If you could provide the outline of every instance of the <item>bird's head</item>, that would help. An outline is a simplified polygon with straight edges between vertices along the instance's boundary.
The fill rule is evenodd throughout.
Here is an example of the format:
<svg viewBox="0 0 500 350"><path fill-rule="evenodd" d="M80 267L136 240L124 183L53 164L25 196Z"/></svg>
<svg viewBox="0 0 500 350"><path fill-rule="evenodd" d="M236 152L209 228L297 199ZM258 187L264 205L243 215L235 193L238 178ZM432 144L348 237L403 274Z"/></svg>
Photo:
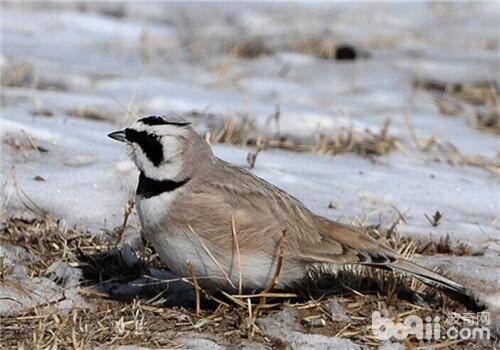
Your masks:
<svg viewBox="0 0 500 350"><path fill-rule="evenodd" d="M193 129L187 121L178 117L156 116L149 116L138 120L128 128L110 133L109 137L118 141L126 143L130 151L130 156L140 171L147 177L158 181L167 180L177 180L192 176L195 168L213 157L210 147Z"/></svg>

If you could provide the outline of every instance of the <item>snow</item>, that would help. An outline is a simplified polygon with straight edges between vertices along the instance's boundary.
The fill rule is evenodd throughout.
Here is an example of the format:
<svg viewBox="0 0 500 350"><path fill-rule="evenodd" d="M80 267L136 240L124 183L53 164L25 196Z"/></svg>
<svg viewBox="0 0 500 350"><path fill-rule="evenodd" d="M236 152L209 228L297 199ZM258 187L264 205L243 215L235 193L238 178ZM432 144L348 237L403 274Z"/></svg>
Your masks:
<svg viewBox="0 0 500 350"><path fill-rule="evenodd" d="M380 350L404 350L405 348L405 346L401 343L392 342L388 340L388 341L383 342L379 347Z"/></svg>
<svg viewBox="0 0 500 350"><path fill-rule="evenodd" d="M290 309L284 309L274 314L258 319L257 322L262 329L265 335L275 338L281 339L289 343L292 348L302 350L309 349L328 350L332 349L353 350L359 350L360 347L348 339L343 339L336 337L331 337L315 334L308 334L301 332L299 324L297 320L297 310L288 308Z"/></svg>
<svg viewBox="0 0 500 350"><path fill-rule="evenodd" d="M132 121L126 110L139 111L142 115L205 111L218 117L247 115L256 120L260 129L271 134L277 130L265 122L279 104L281 134L309 138L344 127L377 132L386 118L391 118L390 134L396 137L404 148L370 161L351 153L331 156L266 149L258 155L254 173L291 193L318 214L344 222L358 220L390 226L400 211L407 221L397 228L404 234L423 239L450 236L452 240L459 240L487 254L481 257L448 257L451 273L496 307L500 282L495 272L500 250L500 179L497 173L466 165L455 166L435 161L436 153L421 151L412 139L413 132L421 142L431 137L452 144L463 154L499 163L500 137L474 128L465 114L451 117L442 116L429 93L412 89L413 79L434 79L444 82L465 82L490 81L500 85L498 52L500 3L495 2L459 3L295 3L285 6L273 3L201 3L194 6L187 3L87 3L85 11L79 11L76 3L7 3L2 6L1 19L2 50L0 57L2 75L25 63L31 70L20 86L2 86L0 128L1 142L1 217L31 217L43 212L62 219L69 225L81 225L96 233L122 224L124 206L133 195L138 173L121 146L105 136ZM320 38L329 35L337 41L351 43L370 53L370 57L351 63L339 63L289 51L294 38ZM268 37L275 54L254 59L239 58L222 51L225 44L239 38L258 36ZM244 167L250 148L230 145L213 145L216 156ZM8 279L27 278L19 259L29 258L21 247L0 247L4 264L20 266ZM104 120L91 120L68 115L70 110L98 110ZM60 287L47 277L36 282L57 298ZM431 226L424 214L431 216L438 210L444 215L438 227ZM56 277L66 279L67 268L62 265L53 267ZM41 107L53 112L53 117L32 116ZM325 340L317 335L308 339L320 349ZM205 120L195 120L199 132L206 131ZM480 271L488 283L478 283L477 275L468 272ZM123 14L123 19L105 14L114 9ZM144 52L150 52L151 65L143 63ZM2 294L15 295L15 289L3 287ZM28 296L20 301L26 305L34 302ZM48 151L44 153L33 149L32 143ZM291 331L289 341L300 343ZM1 303L0 314L16 311L6 310ZM435 258L421 260L430 265ZM132 222L138 223L134 212Z"/></svg>
<svg viewBox="0 0 500 350"><path fill-rule="evenodd" d="M207 339L194 338L192 339L188 339L184 342L184 346L188 349L198 349L217 350L224 350L225 348L212 341Z"/></svg>
<svg viewBox="0 0 500 350"><path fill-rule="evenodd" d="M351 321L351 319L345 312L340 305L336 299L337 298L330 298L327 303L326 306L326 310L329 311L331 318L336 320L343 321Z"/></svg>
<svg viewBox="0 0 500 350"><path fill-rule="evenodd" d="M79 284L81 273L78 269L70 268L66 263L60 262L51 266L47 270L47 277L39 277L29 278L27 269L24 263L28 260L33 261L39 260L39 258L28 253L22 247L14 247L10 245L0 244L0 255L3 260L3 266L8 267L12 267L12 272L6 275L2 280L0 287L0 295L2 295L2 301L0 304L0 317L12 315L16 315L23 310L37 305L51 303L56 305L61 314L65 314L75 308L90 308L79 293L80 289Z"/></svg>

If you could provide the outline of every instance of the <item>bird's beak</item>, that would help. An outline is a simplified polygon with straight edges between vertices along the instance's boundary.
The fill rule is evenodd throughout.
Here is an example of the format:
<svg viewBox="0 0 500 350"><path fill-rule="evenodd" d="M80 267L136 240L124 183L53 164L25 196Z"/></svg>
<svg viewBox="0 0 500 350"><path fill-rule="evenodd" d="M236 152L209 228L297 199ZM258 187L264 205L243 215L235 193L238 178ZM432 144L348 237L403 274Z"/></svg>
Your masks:
<svg viewBox="0 0 500 350"><path fill-rule="evenodd" d="M120 131L116 131L109 134L107 136L115 140L122 142L127 142L126 136L124 130L118 130Z"/></svg>

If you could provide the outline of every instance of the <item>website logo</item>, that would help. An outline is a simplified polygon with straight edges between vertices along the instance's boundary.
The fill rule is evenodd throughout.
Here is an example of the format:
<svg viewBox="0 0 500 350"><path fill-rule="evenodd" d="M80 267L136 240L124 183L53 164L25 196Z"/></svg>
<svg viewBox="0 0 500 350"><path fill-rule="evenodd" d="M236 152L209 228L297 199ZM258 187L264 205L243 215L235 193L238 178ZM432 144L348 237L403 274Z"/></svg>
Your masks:
<svg viewBox="0 0 500 350"><path fill-rule="evenodd" d="M490 339L490 316L489 312L469 313L450 313L443 323L440 316L429 316L422 318L416 315L410 315L406 317L400 322L394 322L389 318L382 316L380 312L376 311L372 313L372 332L375 337L380 340L387 340L391 338L402 340L410 336L414 336L417 340L473 340Z"/></svg>

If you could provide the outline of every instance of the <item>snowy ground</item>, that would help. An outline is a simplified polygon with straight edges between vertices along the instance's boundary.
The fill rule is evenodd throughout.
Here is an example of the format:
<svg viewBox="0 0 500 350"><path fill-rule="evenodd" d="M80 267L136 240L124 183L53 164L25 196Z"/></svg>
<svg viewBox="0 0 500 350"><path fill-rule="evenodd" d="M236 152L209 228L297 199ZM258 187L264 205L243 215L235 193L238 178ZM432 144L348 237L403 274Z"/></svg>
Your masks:
<svg viewBox="0 0 500 350"><path fill-rule="evenodd" d="M486 82L499 87L500 4L493 2L456 3L266 4L215 4L133 3L104 4L6 3L1 8L2 49L0 59L2 82L0 132L2 136L2 218L47 213L72 225L76 224L97 231L121 225L124 207L134 190L137 173L120 145L106 138L106 134L129 123L135 115L200 112L237 118L245 114L255 119L262 130L274 134L276 126L265 121L280 106L280 134L309 138L344 127L378 132L386 118L391 118L390 134L397 138L402 148L370 160L349 152L334 156L266 149L258 155L254 172L299 198L316 213L345 222L359 221L390 225L401 211L405 218L398 230L421 239L449 236L485 253L483 257L459 258L448 267L464 283L498 307L500 235L500 136L474 127L470 112L491 106L477 106L462 102L458 115L443 115L428 90L413 87L416 80L463 84ZM337 43L349 43L369 54L364 59L346 62L323 59L293 51L294 39L307 40L326 37ZM463 157L479 157L488 167L448 164L438 147L424 152L420 146L432 137L440 144L451 143ZM272 54L250 59L239 57L226 47L250 37L262 37ZM213 146L217 156L244 167L249 148L223 144ZM444 216L436 228L426 218L438 211ZM204 120L194 120L200 132L206 132ZM473 271L480 271L483 283L477 283ZM427 257L423 263L434 265Z"/></svg>

